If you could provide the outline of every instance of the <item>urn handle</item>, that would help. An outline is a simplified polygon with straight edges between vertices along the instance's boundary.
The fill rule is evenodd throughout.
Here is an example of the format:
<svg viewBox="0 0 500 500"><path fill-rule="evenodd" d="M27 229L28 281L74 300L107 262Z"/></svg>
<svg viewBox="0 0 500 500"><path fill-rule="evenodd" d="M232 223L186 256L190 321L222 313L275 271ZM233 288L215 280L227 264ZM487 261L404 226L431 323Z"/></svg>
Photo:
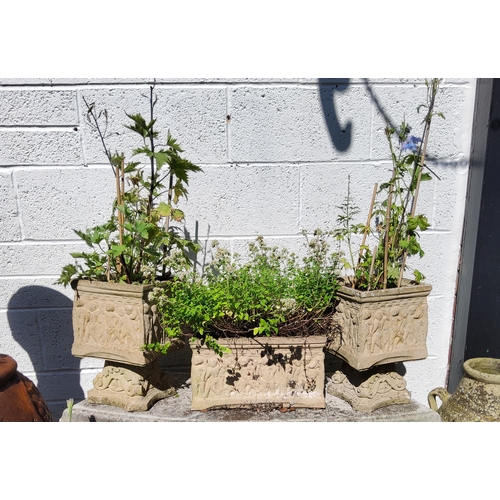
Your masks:
<svg viewBox="0 0 500 500"><path fill-rule="evenodd" d="M442 400L442 404L446 403L450 397L450 393L444 388L440 387L432 390L428 395L428 401L430 408L434 411L438 412L442 405L438 408L437 404L436 397L438 397Z"/></svg>

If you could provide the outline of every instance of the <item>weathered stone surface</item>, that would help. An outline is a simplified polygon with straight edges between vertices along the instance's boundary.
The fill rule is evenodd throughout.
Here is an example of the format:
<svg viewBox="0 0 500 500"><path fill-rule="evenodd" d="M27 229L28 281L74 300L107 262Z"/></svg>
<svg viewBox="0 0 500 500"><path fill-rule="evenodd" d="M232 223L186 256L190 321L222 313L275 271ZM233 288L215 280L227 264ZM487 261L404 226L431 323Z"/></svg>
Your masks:
<svg viewBox="0 0 500 500"><path fill-rule="evenodd" d="M93 357L140 366L144 366L158 356L154 353L142 351L141 347L146 344L163 341L163 335L156 312L156 307L148 298L149 292L153 289L153 285L135 285L79 280L75 293L73 313L74 342L72 348L72 355L79 357Z"/></svg>
<svg viewBox="0 0 500 500"><path fill-rule="evenodd" d="M133 366L106 361L102 372L97 375L93 382L94 388L88 392L88 403L116 406L128 411L146 411L157 401L175 394L175 389L170 385L166 373L153 362L143 367Z"/></svg>
<svg viewBox="0 0 500 500"><path fill-rule="evenodd" d="M199 343L191 345L193 351L191 372L192 390L192 410L201 410L216 407L237 407L255 404L283 404L295 407L318 408L325 408L324 391L324 346L327 338L323 336L313 336L304 338L285 338L227 339L218 343L230 348L232 352L221 357Z"/></svg>
<svg viewBox="0 0 500 500"><path fill-rule="evenodd" d="M249 408L217 408L205 411L195 411L191 410L192 390L188 373L168 373L169 380L177 390L177 396L163 399L154 404L148 411L128 412L118 407L112 406L91 404L86 399L73 406L72 421L77 422L424 422L440 422L439 414L414 400L407 404L385 406L370 413L356 411L345 401L332 395L326 390L325 397L326 408L322 409L301 408L291 411L293 407L283 412L284 408L264 409L259 407ZM61 418L60 422L68 422L69 416L66 408Z"/></svg>
<svg viewBox="0 0 500 500"><path fill-rule="evenodd" d="M347 362L350 366L358 370L364 370L376 365L427 358L426 342L428 319L427 297L433 287L427 284L413 285L407 284L399 288L370 291L361 291L342 286L338 293L339 300L334 318L340 326L342 335L336 335L327 344L326 349Z"/></svg>
<svg viewBox="0 0 500 500"><path fill-rule="evenodd" d="M490 358L471 358L464 363L464 369L465 373L455 392L451 394L443 387L433 389L428 396L429 407L440 415L443 421L456 422L466 422L470 421L483 422L500 422L500 359ZM441 399L442 403L438 408L437 397Z"/></svg>
<svg viewBox="0 0 500 500"><path fill-rule="evenodd" d="M411 400L410 392L406 389L406 382L401 374L398 373L394 364L386 365L382 367L376 367L363 372L358 372L344 363L342 369L334 373L327 387L329 393L346 401L357 411L369 413L377 409L394 404L408 404Z"/></svg>

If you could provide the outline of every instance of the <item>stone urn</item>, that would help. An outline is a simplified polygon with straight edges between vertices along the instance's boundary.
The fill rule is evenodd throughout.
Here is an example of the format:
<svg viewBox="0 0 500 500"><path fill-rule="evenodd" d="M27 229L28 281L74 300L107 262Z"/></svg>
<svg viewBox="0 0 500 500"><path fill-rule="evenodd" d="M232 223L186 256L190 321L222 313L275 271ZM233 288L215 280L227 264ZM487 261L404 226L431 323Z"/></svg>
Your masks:
<svg viewBox="0 0 500 500"><path fill-rule="evenodd" d="M192 388L192 410L198 410L219 407L244 407L261 404L284 408L326 408L324 393L325 382L324 359L324 348L327 336L308 336L306 337L267 337L219 339L218 343L230 349L231 353L226 353L221 357L198 341L192 344L191 384Z"/></svg>
<svg viewBox="0 0 500 500"><path fill-rule="evenodd" d="M500 422L500 359L490 358L471 358L464 363L464 375L454 393L450 394L446 389L441 387L433 389L428 396L428 401L430 408L438 413L443 421L452 422ZM442 403L438 408L437 397Z"/></svg>
<svg viewBox="0 0 500 500"><path fill-rule="evenodd" d="M428 312L427 297L433 288L427 284L413 284L404 279L402 287L379 290L362 291L349 287L349 282L346 278L344 283L337 292L338 300L335 311L334 320L340 330L340 335L333 336L326 346L326 350L344 361L344 365L339 372L335 374L327 388L328 392L347 401L358 411L371 412L378 408L392 404L410 403L410 394L403 376L404 369L400 362L427 358L426 340L428 325Z"/></svg>
<svg viewBox="0 0 500 500"><path fill-rule="evenodd" d="M74 340L71 353L77 357L92 357L106 360L102 372L97 375L93 382L94 388L88 392L87 402L98 404L106 404L120 407L128 411L147 411L157 400L176 394L167 379L166 373L156 365L158 354L143 350L143 346L150 343L164 342L164 336L156 311L156 306L149 296L154 287L150 285L139 285L82 280L76 280L71 284L75 291L73 310L73 320ZM184 343L180 340L172 344L172 350L179 347Z"/></svg>

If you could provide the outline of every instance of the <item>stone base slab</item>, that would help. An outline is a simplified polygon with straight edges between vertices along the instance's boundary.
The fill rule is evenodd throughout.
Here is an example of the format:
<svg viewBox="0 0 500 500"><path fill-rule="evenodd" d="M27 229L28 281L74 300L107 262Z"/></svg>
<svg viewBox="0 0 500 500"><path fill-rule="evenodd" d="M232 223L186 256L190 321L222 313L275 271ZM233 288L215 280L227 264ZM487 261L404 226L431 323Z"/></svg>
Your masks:
<svg viewBox="0 0 500 500"><path fill-rule="evenodd" d="M357 411L369 413L386 406L398 404L408 404L411 400L410 392L406 389L406 382L401 374L396 371L396 364L391 364L374 368L363 372L359 372L348 365L344 363L341 369L334 373L327 388L329 393L346 401Z"/></svg>
<svg viewBox="0 0 500 500"><path fill-rule="evenodd" d="M166 398L155 403L149 411L127 412L120 408L112 406L90 404L87 400L76 403L73 408L72 417L72 422L265 422L441 422L440 418L437 412L430 410L428 406L415 401L402 405L392 405L381 408L370 413L359 412L355 410L345 401L330 394L326 390L325 399L326 407L322 409L299 408L294 411L267 410L256 407L252 409L246 408L216 409L204 411L191 411L191 388L189 373L168 373L169 379L177 390L177 397ZM69 422L68 411L64 410L60 422ZM326 379L330 379L330 373Z"/></svg>
<svg viewBox="0 0 500 500"><path fill-rule="evenodd" d="M143 367L122 364L106 360L103 370L95 378L93 382L94 388L88 392L88 402L94 404L116 406L130 412L149 410L154 403L161 399L175 395L175 390L170 384L166 373L158 367L156 363L151 363Z"/></svg>

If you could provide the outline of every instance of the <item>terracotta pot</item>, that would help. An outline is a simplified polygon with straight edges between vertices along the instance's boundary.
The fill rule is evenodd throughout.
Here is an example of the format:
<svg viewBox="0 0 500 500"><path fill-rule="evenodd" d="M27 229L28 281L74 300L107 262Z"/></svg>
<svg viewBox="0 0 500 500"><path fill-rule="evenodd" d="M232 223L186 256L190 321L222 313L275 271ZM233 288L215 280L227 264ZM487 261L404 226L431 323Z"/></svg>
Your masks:
<svg viewBox="0 0 500 500"><path fill-rule="evenodd" d="M463 366L465 373L455 392L451 395L445 388L439 387L429 392L428 399L430 408L438 413L443 421L458 422L477 421L475 422L500 421L500 359L488 358L474 358L466 361ZM441 399L442 403L438 409L437 396Z"/></svg>
<svg viewBox="0 0 500 500"><path fill-rule="evenodd" d="M17 363L11 356L4 354L0 354L0 422L40 422L44 421L49 422L53 420L52 415L37 387L30 379L17 370Z"/></svg>
<svg viewBox="0 0 500 500"><path fill-rule="evenodd" d="M241 407L258 404L280 405L300 408L325 408L324 387L325 382L324 361L324 348L327 336L311 336L309 337L272 337L242 338L218 340L218 343L231 349L231 353L220 357L211 350L197 342L190 345L193 351L191 373L192 397L192 410L201 410L216 407Z"/></svg>
<svg viewBox="0 0 500 500"><path fill-rule="evenodd" d="M427 357L426 341L428 324L428 313L427 298L432 288L429 284L414 285L405 279L402 287L382 290L362 291L343 285L337 293L338 299L334 319L340 325L341 335L337 335L327 343L326 350L347 362L355 370L365 370L377 365L413 360L423 359Z"/></svg>

